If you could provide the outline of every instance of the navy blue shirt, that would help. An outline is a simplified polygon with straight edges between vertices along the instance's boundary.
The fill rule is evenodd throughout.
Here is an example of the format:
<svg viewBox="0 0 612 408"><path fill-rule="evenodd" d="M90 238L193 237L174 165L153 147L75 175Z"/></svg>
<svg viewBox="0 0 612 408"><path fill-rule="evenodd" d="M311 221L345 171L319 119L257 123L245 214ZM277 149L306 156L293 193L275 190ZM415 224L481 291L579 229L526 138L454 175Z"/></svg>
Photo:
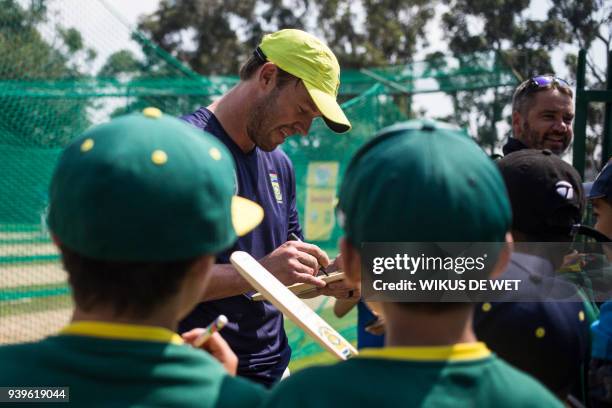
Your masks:
<svg viewBox="0 0 612 408"><path fill-rule="evenodd" d="M357 303L358 311L357 334L357 345L358 349L367 348L379 348L384 347L384 341L385 337L384 334L380 335L371 334L365 330L367 326L375 321L376 317L370 310L362 300Z"/></svg>
<svg viewBox="0 0 612 408"><path fill-rule="evenodd" d="M262 258L288 240L289 234L293 232L302 237L296 206L294 169L289 159L280 148L268 153L256 147L247 154L231 139L213 113L203 107L193 113L182 117L182 119L218 138L229 149L235 161L237 170L237 194L260 204L264 210L264 219L258 227L248 234L239 238L236 244L229 250L218 255L217 263L228 264L230 254L237 250L248 252L256 259ZM268 302L251 301L249 294L200 303L181 323L179 329L182 332L209 324L220 314L225 314L229 322L223 330L222 335L239 358L238 374L269 387L280 379L290 360L291 352L283 326L283 317L279 310Z"/></svg>

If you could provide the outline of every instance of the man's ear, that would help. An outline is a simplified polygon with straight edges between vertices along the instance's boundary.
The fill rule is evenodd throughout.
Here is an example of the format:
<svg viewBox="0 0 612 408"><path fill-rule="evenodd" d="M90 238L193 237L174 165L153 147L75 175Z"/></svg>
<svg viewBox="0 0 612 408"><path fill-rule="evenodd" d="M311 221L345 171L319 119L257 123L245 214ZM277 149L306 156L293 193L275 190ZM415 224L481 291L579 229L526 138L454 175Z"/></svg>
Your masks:
<svg viewBox="0 0 612 408"><path fill-rule="evenodd" d="M361 280L361 258L359 253L356 249L346 238L347 237L342 237L340 241L340 248L342 256L343 267L345 275L347 280L353 284L358 284Z"/></svg>
<svg viewBox="0 0 612 408"><path fill-rule="evenodd" d="M515 139L522 140L522 138L523 118L520 112L516 111L515 110L512 114L512 128L513 136Z"/></svg>
<svg viewBox="0 0 612 408"><path fill-rule="evenodd" d="M496 263L492 271L489 276L490 279L494 279L498 277L505 271L510 260L511 255L513 251L513 238L511 233L507 231L505 238L505 244L501 251L499 255Z"/></svg>
<svg viewBox="0 0 612 408"><path fill-rule="evenodd" d="M278 67L274 64L270 62L267 62L260 68L257 75L258 83L259 87L264 91L268 92L276 87L276 82L278 71Z"/></svg>

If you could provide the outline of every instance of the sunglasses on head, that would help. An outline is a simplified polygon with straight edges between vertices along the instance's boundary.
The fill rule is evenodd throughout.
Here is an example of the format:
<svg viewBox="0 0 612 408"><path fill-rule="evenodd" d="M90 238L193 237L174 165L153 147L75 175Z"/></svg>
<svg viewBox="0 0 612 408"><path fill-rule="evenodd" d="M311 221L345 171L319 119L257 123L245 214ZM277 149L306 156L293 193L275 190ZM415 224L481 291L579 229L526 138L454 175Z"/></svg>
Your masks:
<svg viewBox="0 0 612 408"><path fill-rule="evenodd" d="M543 75L541 76L532 77L529 81L528 87L533 89L536 88L541 88L546 87L554 83L558 84L565 87L571 87L568 81L558 77L551 75Z"/></svg>

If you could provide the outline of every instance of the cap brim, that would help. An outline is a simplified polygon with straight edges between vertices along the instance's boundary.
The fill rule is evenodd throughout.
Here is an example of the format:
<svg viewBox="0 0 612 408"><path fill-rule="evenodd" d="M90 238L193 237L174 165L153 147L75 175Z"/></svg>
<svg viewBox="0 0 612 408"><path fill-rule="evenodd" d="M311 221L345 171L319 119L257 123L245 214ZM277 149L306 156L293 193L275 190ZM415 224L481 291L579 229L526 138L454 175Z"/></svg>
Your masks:
<svg viewBox="0 0 612 408"><path fill-rule="evenodd" d="M335 97L318 89L314 86L304 81L304 85L312 98L315 104L321 113L326 124L331 130L337 133L343 133L348 131L351 129L351 125L340 106L336 101Z"/></svg>
<svg viewBox="0 0 612 408"><path fill-rule="evenodd" d="M253 230L256 226L260 224L264 216L264 212L262 207L256 203L252 201L239 196L233 196L231 205L232 223L235 231L238 236L242 236Z"/></svg>

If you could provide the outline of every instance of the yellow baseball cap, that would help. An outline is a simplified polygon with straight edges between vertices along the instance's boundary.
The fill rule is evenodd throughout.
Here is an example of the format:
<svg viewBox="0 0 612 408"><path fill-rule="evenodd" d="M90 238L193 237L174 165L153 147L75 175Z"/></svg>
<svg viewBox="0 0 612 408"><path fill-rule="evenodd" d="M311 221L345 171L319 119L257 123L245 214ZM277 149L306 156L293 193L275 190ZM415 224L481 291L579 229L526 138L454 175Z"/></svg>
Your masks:
<svg viewBox="0 0 612 408"><path fill-rule="evenodd" d="M344 133L351 129L350 123L336 100L340 83L340 67L334 54L322 41L312 35L298 29L285 29L264 36L259 48L267 60L274 63L283 70L301 79L317 107L321 113L325 122L330 129L337 133Z"/></svg>

